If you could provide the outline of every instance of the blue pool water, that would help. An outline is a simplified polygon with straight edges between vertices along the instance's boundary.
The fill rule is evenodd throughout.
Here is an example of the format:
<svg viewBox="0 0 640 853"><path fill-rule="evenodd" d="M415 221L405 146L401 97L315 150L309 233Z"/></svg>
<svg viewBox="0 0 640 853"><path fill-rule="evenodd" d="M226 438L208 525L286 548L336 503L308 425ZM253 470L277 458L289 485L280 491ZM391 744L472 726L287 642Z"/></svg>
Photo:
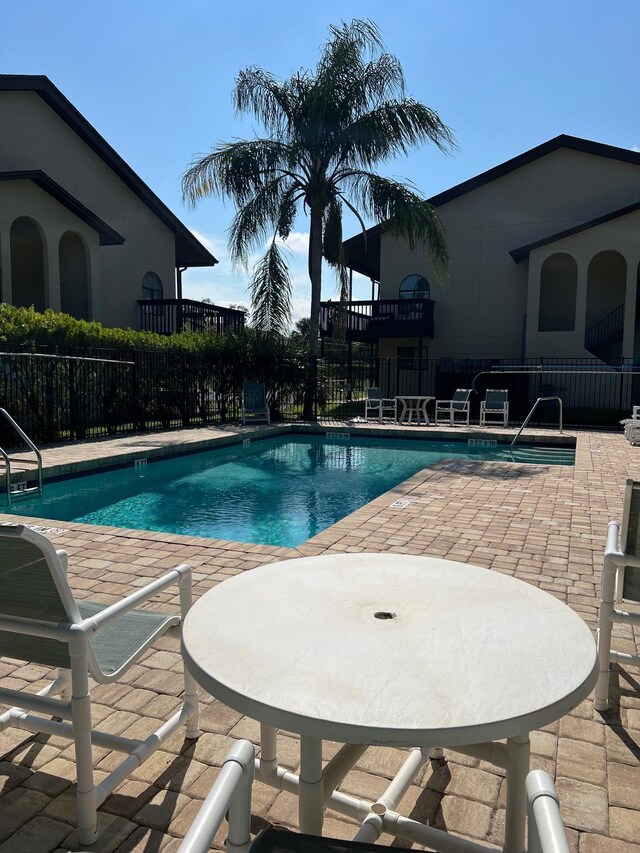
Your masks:
<svg viewBox="0 0 640 853"><path fill-rule="evenodd" d="M303 542L422 469L445 459L523 461L547 464L573 464L573 449L520 447L514 456L507 447L477 448L458 442L353 438L347 441L316 436L287 436L253 442L249 447L235 446L155 462L142 469L131 467L45 484L44 497L21 502L12 507L15 513L60 521L71 521L291 547Z"/></svg>

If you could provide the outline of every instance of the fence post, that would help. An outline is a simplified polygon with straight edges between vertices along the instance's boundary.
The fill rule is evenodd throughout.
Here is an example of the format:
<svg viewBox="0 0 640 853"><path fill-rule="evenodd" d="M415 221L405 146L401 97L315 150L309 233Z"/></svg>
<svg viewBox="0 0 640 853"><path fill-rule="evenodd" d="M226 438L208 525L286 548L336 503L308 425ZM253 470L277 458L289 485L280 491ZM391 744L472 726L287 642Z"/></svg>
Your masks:
<svg viewBox="0 0 640 853"><path fill-rule="evenodd" d="M70 423L70 430L74 438L79 438L78 408L78 404L76 382L76 363L72 357L68 362L69 367L68 371L69 389Z"/></svg>
<svg viewBox="0 0 640 853"><path fill-rule="evenodd" d="M144 430L144 421L142 417L143 406L139 387L138 376L138 362L135 350L131 355L132 362L130 374L131 380L130 394L128 410L129 417L133 424L134 430Z"/></svg>
<svg viewBox="0 0 640 853"><path fill-rule="evenodd" d="M317 356L313 356L311 365L312 375L312 383L314 392L313 397L313 419L317 421L318 417L318 400L319 396L318 389L318 378L319 374L318 367L318 360Z"/></svg>
<svg viewBox="0 0 640 853"><path fill-rule="evenodd" d="M192 372L187 370L187 359L190 354L182 353L180 358L181 376L181 413L183 426L188 426L190 422L190 412L189 387L188 376ZM188 366L193 370L193 360Z"/></svg>

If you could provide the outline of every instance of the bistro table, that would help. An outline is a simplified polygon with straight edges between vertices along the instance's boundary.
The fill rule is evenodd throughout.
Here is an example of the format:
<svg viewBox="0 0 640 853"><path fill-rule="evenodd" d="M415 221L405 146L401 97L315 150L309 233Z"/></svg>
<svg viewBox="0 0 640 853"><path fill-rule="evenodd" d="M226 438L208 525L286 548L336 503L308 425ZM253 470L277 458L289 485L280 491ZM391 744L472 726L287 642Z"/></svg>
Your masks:
<svg viewBox="0 0 640 853"><path fill-rule="evenodd" d="M356 839L371 842L384 829L427 846L442 832L397 814L394 809L420 769L438 748L449 747L505 768L507 782L505 852L520 853L524 848L525 810L525 777L529 769L529 732L560 718L587 697L598 675L595 641L583 620L559 600L533 586L491 570L443 559L393 554L332 554L282 561L239 574L205 593L187 614L182 633L183 653L188 670L212 696L261 723L262 750L256 778L299 795L299 821L302 832L320 835L326 805L364 823ZM366 749L366 744L413 748L394 781L376 803L369 803L335 790ZM278 727L301 735L300 777L278 766L276 745ZM346 744L322 770L322 739Z"/></svg>
<svg viewBox="0 0 640 853"><path fill-rule="evenodd" d="M424 420L425 425L429 425L429 419L427 411L427 404L436 398L432 396L418 395L398 395L395 399L402 407L397 419L398 423L402 423L406 420L407 423L412 423L413 414L415 414L417 423L420 424L421 420Z"/></svg>

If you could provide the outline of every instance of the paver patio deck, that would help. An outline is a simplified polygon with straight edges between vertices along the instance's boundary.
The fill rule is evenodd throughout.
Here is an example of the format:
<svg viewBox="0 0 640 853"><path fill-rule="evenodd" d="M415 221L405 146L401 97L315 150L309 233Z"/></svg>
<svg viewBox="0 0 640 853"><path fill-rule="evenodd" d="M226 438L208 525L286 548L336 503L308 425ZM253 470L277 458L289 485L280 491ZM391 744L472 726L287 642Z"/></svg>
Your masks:
<svg viewBox="0 0 640 853"><path fill-rule="evenodd" d="M183 560L193 565L195 597L229 576L275 560L330 551L385 551L433 555L473 563L518 577L561 598L595 628L601 564L607 521L620 517L625 478L640 478L640 449L631 447L620 433L579 432L575 467L456 461L455 469L444 462L422 471L299 547L291 549L60 522L52 540L70 553L69 580L75 595L109 603ZM555 777L571 846L576 853L625 853L640 849L640 673L632 669L614 673L614 704L605 716L595 713L589 700L558 722L532 734L532 767L544 768ZM217 774L220 763L233 739L245 736L257 742L258 725L202 693L202 737L194 743L178 733L107 800L99 814L104 833L92 849L99 851L174 851ZM0 734L0 852L76 850L73 746L56 738L12 730ZM434 762L403 799L400 810L453 832L498 845L502 836L505 791L504 772L487 764L447 750L445 762ZM117 685L97 687L93 692L95 718L107 731L136 735L155 726L178 705L180 658L177 637L167 635ZM235 436L242 428L186 430L62 446L44 450L45 465L51 470L68 470L90 459L165 452L168 446ZM344 790L375 799L403 760L397 751L375 747L367 753L342 784ZM254 829L269 821L296 826L297 816L294 797L256 784L254 803ZM47 669L0 659L0 676L8 687L40 686ZM621 651L640 652L640 629L617 625L613 632ZM338 814L328 813L326 833L351 838L355 826ZM295 735L280 736L282 762L295 769L299 760ZM114 754L96 749L98 773L113 766ZM403 509L389 506L400 496L411 499ZM385 835L380 843L405 845ZM157 599L169 605L173 600L167 595ZM0 520L11 521L17 517L0 514Z"/></svg>

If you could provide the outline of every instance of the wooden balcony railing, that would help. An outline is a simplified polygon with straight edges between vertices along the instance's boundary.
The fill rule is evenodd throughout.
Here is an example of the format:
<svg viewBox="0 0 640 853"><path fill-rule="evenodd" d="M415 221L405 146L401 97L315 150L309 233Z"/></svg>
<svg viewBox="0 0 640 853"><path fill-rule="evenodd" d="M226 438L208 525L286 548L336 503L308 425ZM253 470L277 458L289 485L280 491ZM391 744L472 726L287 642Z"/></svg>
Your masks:
<svg viewBox="0 0 640 853"><path fill-rule="evenodd" d="M385 337L423 337L434 338L434 301L429 299L398 299L396 300L365 300L346 302L322 302L320 312L320 334L329 337L337 337L342 326L346 340L365 342L373 342Z"/></svg>
<svg viewBox="0 0 640 853"><path fill-rule="evenodd" d="M220 334L231 331L238 331L244 327L245 315L243 311L218 306L208 303L185 299L164 299L162 300L139 300L140 314L140 327L142 331L149 331L167 335L187 330L197 332L214 331Z"/></svg>

